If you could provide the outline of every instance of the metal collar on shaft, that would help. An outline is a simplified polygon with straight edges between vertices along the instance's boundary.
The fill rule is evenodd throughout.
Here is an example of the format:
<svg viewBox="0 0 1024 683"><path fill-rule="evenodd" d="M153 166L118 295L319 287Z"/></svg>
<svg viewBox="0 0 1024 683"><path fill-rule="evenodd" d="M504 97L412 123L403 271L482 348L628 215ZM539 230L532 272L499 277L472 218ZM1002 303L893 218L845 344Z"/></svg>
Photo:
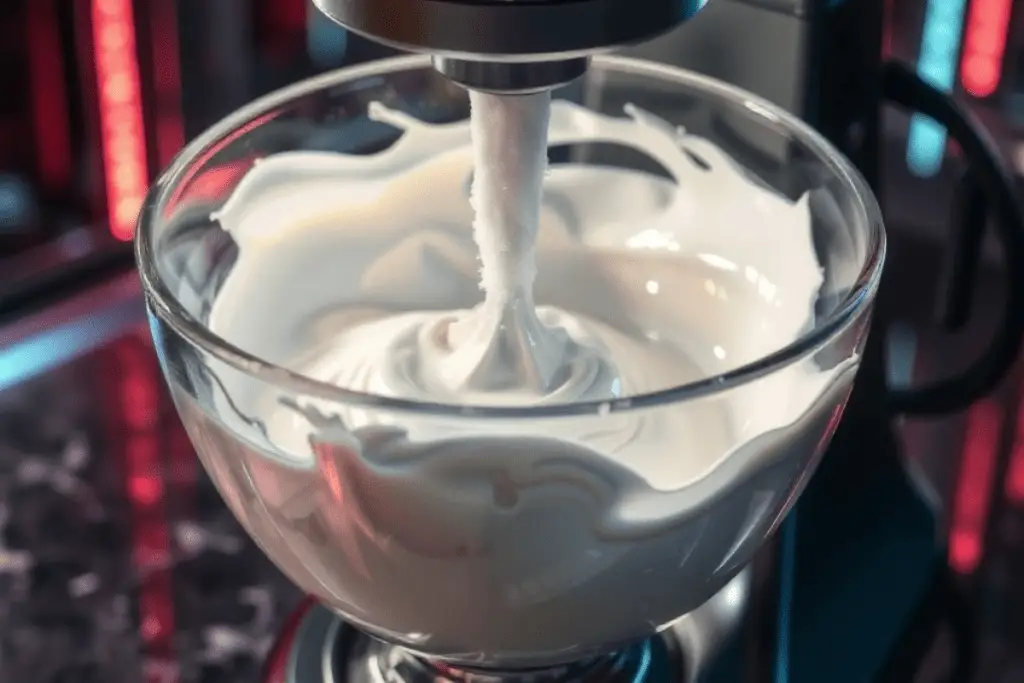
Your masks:
<svg viewBox="0 0 1024 683"><path fill-rule="evenodd" d="M467 88L488 92L511 94L524 94L560 87L585 74L590 58L582 57L563 60L536 62L494 62L467 60L437 56L433 58L434 68L453 81Z"/></svg>

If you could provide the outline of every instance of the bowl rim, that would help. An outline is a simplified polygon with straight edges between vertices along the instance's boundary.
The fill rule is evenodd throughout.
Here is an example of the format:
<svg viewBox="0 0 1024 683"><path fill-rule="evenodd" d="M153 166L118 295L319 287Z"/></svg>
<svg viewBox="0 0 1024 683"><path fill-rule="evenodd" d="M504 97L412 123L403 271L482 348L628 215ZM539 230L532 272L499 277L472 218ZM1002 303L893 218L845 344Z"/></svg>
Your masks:
<svg viewBox="0 0 1024 683"><path fill-rule="evenodd" d="M567 403L520 406L450 404L399 398L346 389L307 377L262 359L226 341L192 316L169 290L158 272L151 226L170 196L204 157L230 139L260 124L270 112L297 98L352 81L404 71L431 68L429 55L408 55L379 60L322 74L296 83L258 98L214 124L181 150L151 187L140 211L135 238L135 255L149 313L199 350L236 370L295 394L352 407L392 412L480 419L534 419L625 412L689 401L728 391L783 369L813 354L834 339L870 309L880 281L886 250L886 238L881 212L874 195L859 171L823 136L799 118L767 100L732 85L685 69L634 58L606 55L593 57L593 64L607 70L633 74L674 83L726 101L782 129L813 151L853 196L859 228L868 236L868 253L854 286L838 307L799 338L779 350L727 372L669 388L618 398Z"/></svg>

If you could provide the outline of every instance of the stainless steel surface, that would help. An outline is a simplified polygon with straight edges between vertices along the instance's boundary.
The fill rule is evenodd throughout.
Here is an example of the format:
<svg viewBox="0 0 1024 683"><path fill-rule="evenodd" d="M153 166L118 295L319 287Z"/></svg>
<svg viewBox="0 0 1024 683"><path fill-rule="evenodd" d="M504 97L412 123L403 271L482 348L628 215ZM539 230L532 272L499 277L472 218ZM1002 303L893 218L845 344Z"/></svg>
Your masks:
<svg viewBox="0 0 1024 683"><path fill-rule="evenodd" d="M322 12L353 32L398 49L433 54L440 71L464 86L483 90L517 92L557 87L583 74L585 56L648 40L688 20L702 8L702 0L642 0L642 7L632 0L387 0L313 0Z"/></svg>
<svg viewBox="0 0 1024 683"><path fill-rule="evenodd" d="M547 89L568 83L583 75L588 67L589 58L583 57L546 62L532 62L528 63L512 62L473 61L435 56L432 61L435 68L451 80L468 88L484 91L502 93L518 93L523 94Z"/></svg>
<svg viewBox="0 0 1024 683"><path fill-rule="evenodd" d="M324 607L316 604L303 617L296 631L285 664L284 683L337 683L339 673L345 669L347 681L408 681L409 677L390 670L386 672L378 670L388 666L387 656L380 651L391 647L371 641L346 625L342 619ZM677 621L664 631L672 649L679 649L685 670L681 683L695 680L717 654L728 638L734 634L748 612L751 594L751 570L746 568L705 604ZM615 675L597 675L597 679L606 683L623 677L636 683L646 680L641 672L651 668L642 663L639 669L618 670ZM461 672L454 680L479 682L490 676L485 672L471 675ZM528 676L533 680L541 680L545 672L534 671L516 677ZM572 675L572 680L589 681L589 670L583 670L579 676ZM434 671L427 681L445 681ZM374 672L363 671L366 666L373 666ZM565 674L560 666L558 674Z"/></svg>
<svg viewBox="0 0 1024 683"><path fill-rule="evenodd" d="M700 673L716 655L730 636L736 632L749 608L751 597L752 572L749 567L741 572L720 591L701 607L678 620L668 631L677 641L683 654L686 676L685 681L695 681Z"/></svg>
<svg viewBox="0 0 1024 683"><path fill-rule="evenodd" d="M625 54L693 70L735 85L759 95L800 116L805 116L807 59L813 34L811 22L797 16L777 11L761 3L739 2L735 0L714 0L701 12L699 20L680 26L650 41L628 48Z"/></svg>

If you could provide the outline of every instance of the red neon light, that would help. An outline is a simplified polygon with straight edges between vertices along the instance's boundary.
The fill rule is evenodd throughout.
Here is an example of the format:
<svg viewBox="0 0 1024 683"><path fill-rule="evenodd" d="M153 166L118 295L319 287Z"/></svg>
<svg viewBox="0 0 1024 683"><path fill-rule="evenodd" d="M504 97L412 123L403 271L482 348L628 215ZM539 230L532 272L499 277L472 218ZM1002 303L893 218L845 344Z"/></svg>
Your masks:
<svg viewBox="0 0 1024 683"><path fill-rule="evenodd" d="M158 411L152 407L157 403L156 393L157 389L149 378L144 375L137 375L123 378L122 393L125 398L124 417L128 427L136 431L148 431L156 428L158 419Z"/></svg>
<svg viewBox="0 0 1024 683"><path fill-rule="evenodd" d="M980 98L991 96L996 90L1001 80L1003 61L1009 29L1012 4L1013 0L973 0L970 5L961 64L961 81L964 88L970 95Z"/></svg>
<svg viewBox="0 0 1024 683"><path fill-rule="evenodd" d="M222 166L214 167L197 177L189 188L188 195L192 201L223 201L238 184L243 176L254 166L255 159L247 158L235 162L231 162Z"/></svg>
<svg viewBox="0 0 1024 683"><path fill-rule="evenodd" d="M139 629L143 644L145 675L146 680L178 681L180 672L174 650L175 618L169 565L172 557L170 533L166 519L165 476L161 435L159 429L159 405L158 380L153 362L135 338L121 343L116 364L120 371L119 404L123 421L119 428L124 431L123 461L129 501L133 509L133 562L141 579L139 593Z"/></svg>
<svg viewBox="0 0 1024 683"><path fill-rule="evenodd" d="M167 205L167 211L171 211L182 198L191 194L193 183L205 173L211 160L230 146L246 136L249 132L279 117L282 113L278 111L262 115L240 126L220 141L201 154L186 172L182 180L174 191ZM243 170L247 170L255 160L255 156L246 161L249 165ZM235 162L239 165L243 162Z"/></svg>
<svg viewBox="0 0 1024 683"><path fill-rule="evenodd" d="M949 545L949 563L954 570L962 574L971 574L976 570L984 553L984 537L994 480L996 458L1002 424L1002 414L999 405L994 400L983 400L972 407L967 416L967 427L952 514L952 526Z"/></svg>
<svg viewBox="0 0 1024 683"><path fill-rule="evenodd" d="M195 502L194 491L197 479L196 464L196 456L183 427L176 418L170 428L169 440L170 456L169 468L171 484L176 487L177 513L187 516L193 514Z"/></svg>
<svg viewBox="0 0 1024 683"><path fill-rule="evenodd" d="M159 108L156 125L156 139L160 166L166 166L184 145L184 126L182 112L182 97L179 61L178 17L175 5L176 0L162 0L153 7L152 20L154 82Z"/></svg>
<svg viewBox="0 0 1024 683"><path fill-rule="evenodd" d="M52 0L34 0L28 4L28 24L27 28L36 138L40 174L47 184L57 187L65 186L71 180L71 148L60 38L58 34L56 9Z"/></svg>
<svg viewBox="0 0 1024 683"><path fill-rule="evenodd" d="M92 0L93 42L98 91L105 179L110 233L117 239L127 241L133 237L136 220L147 190L148 178L147 152L143 119L141 89L136 54L135 25L131 0Z"/></svg>
<svg viewBox="0 0 1024 683"><path fill-rule="evenodd" d="M307 22L307 3L303 0L275 0L263 4L262 21L262 28L263 35L262 46L269 51L272 57L278 60L287 59L291 47L296 36L303 36L306 30Z"/></svg>
<svg viewBox="0 0 1024 683"><path fill-rule="evenodd" d="M1005 496L1012 505L1019 506L1024 505L1024 438L1018 436L1012 453L1008 471L1008 475L1005 484Z"/></svg>
<svg viewBox="0 0 1024 683"><path fill-rule="evenodd" d="M1015 437L1013 449L1011 453L1004 485L1004 496L1011 505L1018 506L1024 505L1024 396L1017 408L1017 420Z"/></svg>
<svg viewBox="0 0 1024 683"><path fill-rule="evenodd" d="M306 30L308 5L302 0L278 0L268 5L269 21L272 28L282 29L294 33L302 33Z"/></svg>

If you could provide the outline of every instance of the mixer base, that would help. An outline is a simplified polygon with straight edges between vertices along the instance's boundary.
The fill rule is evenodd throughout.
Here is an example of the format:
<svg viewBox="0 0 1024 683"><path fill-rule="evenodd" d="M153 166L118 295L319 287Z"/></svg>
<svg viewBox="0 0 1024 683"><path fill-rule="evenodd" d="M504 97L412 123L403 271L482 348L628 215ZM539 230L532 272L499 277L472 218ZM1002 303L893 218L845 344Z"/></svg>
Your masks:
<svg viewBox="0 0 1024 683"><path fill-rule="evenodd" d="M698 672L742 619L748 599L750 583L749 571L744 571L706 604L681 619L662 634L598 663L561 667L555 675L549 671L502 676L483 672L452 671L448 676L395 648L370 638L348 625L338 616L313 600L307 600L290 619L268 659L263 683L442 683L447 679L452 683L663 683L684 683L695 680Z"/></svg>

